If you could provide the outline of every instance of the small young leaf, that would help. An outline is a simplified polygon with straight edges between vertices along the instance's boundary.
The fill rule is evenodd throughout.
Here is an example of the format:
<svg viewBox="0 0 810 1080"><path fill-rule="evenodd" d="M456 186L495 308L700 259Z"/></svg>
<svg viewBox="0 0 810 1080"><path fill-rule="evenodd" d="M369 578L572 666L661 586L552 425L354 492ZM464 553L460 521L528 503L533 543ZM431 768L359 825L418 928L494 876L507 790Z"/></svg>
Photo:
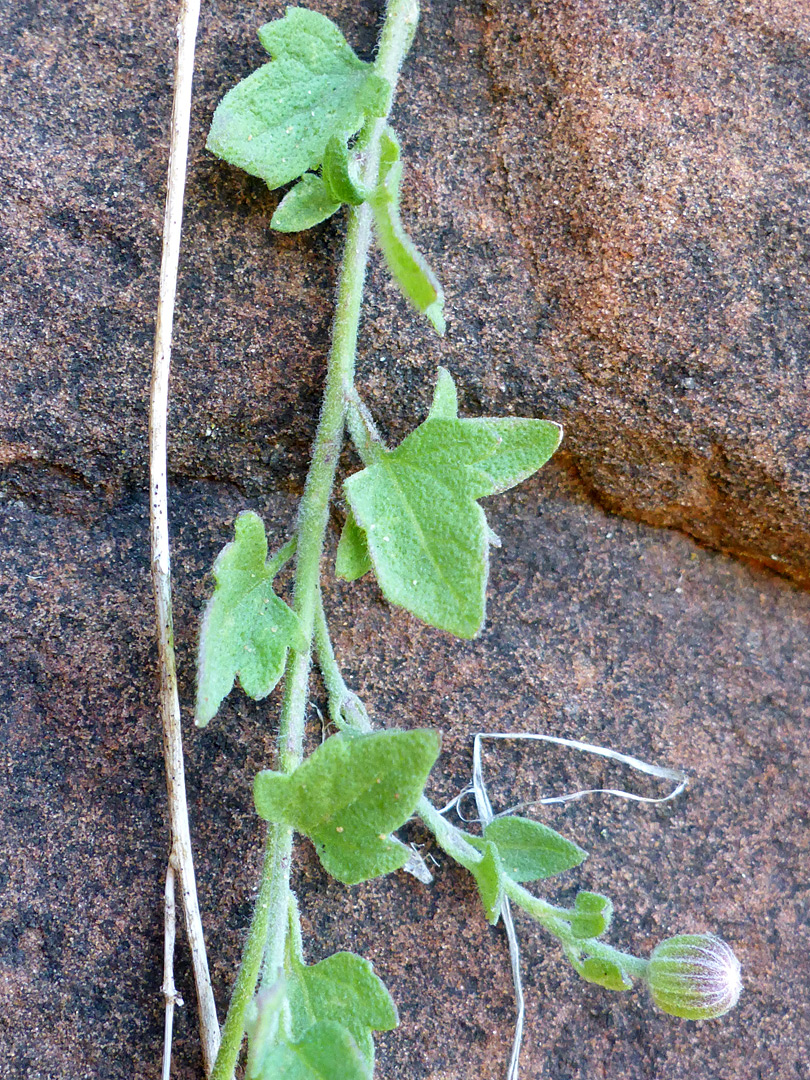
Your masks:
<svg viewBox="0 0 810 1080"><path fill-rule="evenodd" d="M386 599L409 610L429 624L464 638L473 638L484 623L489 544L492 537L482 508L475 501L527 478L549 458L559 443L562 429L555 423L530 419L458 419L448 414L452 407L449 375L441 374L432 414L393 451L382 451L378 461L347 479L345 493L356 521L365 534L375 573Z"/></svg>
<svg viewBox="0 0 810 1080"><path fill-rule="evenodd" d="M269 770L258 773L253 789L258 814L267 820L287 824L313 840L324 868L344 884L354 884L402 867L409 860L409 849L388 834L405 823L413 812L440 747L439 734L433 731L422 729L406 732L388 731L347 737L341 733L328 739L289 776Z"/></svg>
<svg viewBox="0 0 810 1080"><path fill-rule="evenodd" d="M283 673L288 649L305 650L307 643L296 615L272 590L273 572L266 566L267 541L262 520L253 512L243 512L235 521L235 540L227 545L217 557L213 570L216 586L203 618L199 650L196 707L196 724L204 727L216 713L222 701L232 689L237 676L244 691L252 698L259 699L270 693Z"/></svg>
<svg viewBox="0 0 810 1080"><path fill-rule="evenodd" d="M371 1031L391 1031L399 1024L396 1008L386 988L374 971L370 962L353 953L342 952L332 955L312 966L294 965L288 970L288 997L291 1013L293 1038L298 1038L313 1024L319 1021L336 1021L348 1029L372 1069L374 1061L374 1046Z"/></svg>
<svg viewBox="0 0 810 1080"><path fill-rule="evenodd" d="M589 957L583 961L575 962L574 966L582 978L589 982L596 984L610 990L623 991L631 989L633 985L632 981L620 967L615 962L593 957Z"/></svg>
<svg viewBox="0 0 810 1080"><path fill-rule="evenodd" d="M369 1066L348 1029L335 1021L323 1021L314 1024L295 1042L279 1042L267 1050L256 1064L255 1069L247 1080L330 1080L373 1080Z"/></svg>
<svg viewBox="0 0 810 1080"><path fill-rule="evenodd" d="M279 232L290 233L308 229L332 216L340 208L341 202L333 200L322 179L313 173L305 173L301 179L284 197L271 218L271 227Z"/></svg>
<svg viewBox="0 0 810 1080"><path fill-rule="evenodd" d="M570 923L571 931L574 937L580 939L595 938L601 935L608 927L612 918L613 908L612 902L605 896L581 890L577 895L575 901L575 913Z"/></svg>
<svg viewBox="0 0 810 1080"><path fill-rule="evenodd" d="M484 838L495 843L505 872L516 882L528 882L542 880L579 865L587 858L587 852L552 829L536 821L514 816L495 818L484 830Z"/></svg>
<svg viewBox="0 0 810 1080"><path fill-rule="evenodd" d="M337 27L325 16L307 9L290 7L283 18L263 26L258 33L262 44L273 59L230 90L215 111L207 143L208 150L261 179L273 190L320 166L328 140L334 135L345 139L358 131L368 116L385 116L391 91L390 85L376 74L372 65L359 60Z"/></svg>
<svg viewBox="0 0 810 1080"><path fill-rule="evenodd" d="M331 196L337 201L355 206L362 204L367 199L368 193L352 174L349 152L345 138L333 136L327 144L323 158L322 173L324 182Z"/></svg>
<svg viewBox="0 0 810 1080"><path fill-rule="evenodd" d="M368 549L368 544L366 536L362 529L358 526L353 514L349 511L341 533L336 556L335 570L337 577L350 582L361 577L372 569L372 565Z"/></svg>
<svg viewBox="0 0 810 1080"><path fill-rule="evenodd" d="M503 869L497 848L495 844L475 838L479 842L474 845L485 854L483 860L472 870L486 914L488 920L492 925L496 924L500 915L501 903L503 895Z"/></svg>
<svg viewBox="0 0 810 1080"><path fill-rule="evenodd" d="M403 293L418 311L426 315L440 335L444 335L445 323L443 312L444 295L437 278L402 226L399 210L400 187L402 168L399 158L399 145L393 132L387 127L381 142L381 159L378 185L369 197L374 216L377 238L390 271Z"/></svg>

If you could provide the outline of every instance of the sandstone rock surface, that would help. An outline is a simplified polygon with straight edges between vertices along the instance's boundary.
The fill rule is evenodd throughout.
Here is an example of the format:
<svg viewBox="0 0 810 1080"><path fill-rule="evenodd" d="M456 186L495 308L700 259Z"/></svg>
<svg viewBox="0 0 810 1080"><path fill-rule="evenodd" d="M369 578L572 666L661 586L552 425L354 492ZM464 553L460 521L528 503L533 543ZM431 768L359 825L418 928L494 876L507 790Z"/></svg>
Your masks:
<svg viewBox="0 0 810 1080"><path fill-rule="evenodd" d="M808 102L810 95L810 13L801 1L778 4L565 2L531 4L508 0L491 5L484 46L500 108L498 148L506 175L510 218L530 260L535 297L533 378L568 423L568 445L585 481L605 507L659 525L680 527L708 544L768 563L806 583L810 559L807 506L810 493L810 409L807 390L810 234Z"/></svg>

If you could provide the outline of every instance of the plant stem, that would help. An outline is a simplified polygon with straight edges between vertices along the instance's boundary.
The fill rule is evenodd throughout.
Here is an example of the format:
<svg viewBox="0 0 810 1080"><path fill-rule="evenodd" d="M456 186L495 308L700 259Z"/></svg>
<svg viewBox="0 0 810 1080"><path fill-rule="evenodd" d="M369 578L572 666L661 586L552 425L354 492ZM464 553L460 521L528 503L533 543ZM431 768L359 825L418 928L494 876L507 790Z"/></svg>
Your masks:
<svg viewBox="0 0 810 1080"><path fill-rule="evenodd" d="M248 936L222 1032L220 1045L210 1080L232 1080L244 1033L246 1010L254 995L264 955L268 929L272 915L280 906L287 911L288 878L292 847L292 833L287 827L272 824L268 826L261 882Z"/></svg>
<svg viewBox="0 0 810 1080"><path fill-rule="evenodd" d="M459 830L449 822L443 816L423 794L417 805L417 812L432 833L439 844L454 860L471 872L481 862L483 857L479 851L466 841Z"/></svg>
<svg viewBox="0 0 810 1080"><path fill-rule="evenodd" d="M165 1003L162 1080L170 1080L172 1043L173 1039L173 1022L175 1006L182 1006L183 1000L177 992L173 974L173 967L176 927L175 882L176 871L170 858L167 870L164 897L164 977L162 989Z"/></svg>
<svg viewBox="0 0 810 1080"><path fill-rule="evenodd" d="M310 647L302 653L291 652L287 664L279 733L279 766L283 772L292 772L302 760L311 657L311 646L319 600L320 565L328 518L328 509L345 428L346 404L353 391L356 347L371 229L371 208L365 203L349 210L347 234L329 355L324 400L299 513L293 607ZM267 853L263 868L259 902L251 926L245 954L226 1020L221 1047L211 1080L231 1080L243 1038L245 1009L254 992L263 953L267 972L282 967L287 930L292 831L288 826L277 825L268 830ZM393 95L401 65L412 40L418 17L418 0L388 0L375 70L391 84ZM381 118L367 124L360 138L366 154L363 183L375 186L379 161L379 140L387 118Z"/></svg>
<svg viewBox="0 0 810 1080"><path fill-rule="evenodd" d="M346 684L336 660L323 605L322 595L319 589L315 619L314 634L318 663L328 695L330 718L339 729L349 728L370 733L372 727L362 701Z"/></svg>
<svg viewBox="0 0 810 1080"><path fill-rule="evenodd" d="M594 957L618 964L627 974L642 979L647 969L648 961L620 951L596 938L578 939L572 935L569 920L564 916L572 914L568 909L557 907L534 895L507 876L503 876L505 895L517 904L564 945ZM426 797L422 796L417 806L417 812L434 835L440 846L457 862L472 872L481 861L483 857L479 851L466 841L460 831L443 817Z"/></svg>
<svg viewBox="0 0 810 1080"><path fill-rule="evenodd" d="M354 389L347 403L347 426L356 450L365 466L372 465L380 460L386 448L369 411Z"/></svg>
<svg viewBox="0 0 810 1080"><path fill-rule="evenodd" d="M167 414L173 320L179 259L188 147L190 108L195 44L200 0L183 0L177 30L178 42L171 126L168 174L150 400L150 524L152 577L155 605L160 677L160 695L171 840L168 878L173 889L175 873L178 879L195 980L203 1057L206 1073L210 1072L219 1045L219 1028L208 968L194 872L185 786L183 752L173 636L169 533L168 529ZM172 994L166 988L166 1036L169 1045L164 1048L164 1060L170 1059ZM165 929L167 962L171 966L170 940L174 931L167 916ZM171 969L164 974L164 988L174 987Z"/></svg>
<svg viewBox="0 0 810 1080"><path fill-rule="evenodd" d="M297 537L294 536L266 562L266 571L274 578L288 562L292 559L295 554L297 546Z"/></svg>

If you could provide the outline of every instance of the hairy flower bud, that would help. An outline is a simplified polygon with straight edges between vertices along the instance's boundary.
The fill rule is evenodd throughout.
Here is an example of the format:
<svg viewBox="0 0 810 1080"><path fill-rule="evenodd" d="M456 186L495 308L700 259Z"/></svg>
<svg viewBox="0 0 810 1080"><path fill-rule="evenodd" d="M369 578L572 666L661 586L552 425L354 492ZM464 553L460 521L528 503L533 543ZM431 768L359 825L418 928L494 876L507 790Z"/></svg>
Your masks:
<svg viewBox="0 0 810 1080"><path fill-rule="evenodd" d="M728 944L712 934L674 936L660 943L652 953L646 975L653 1000L658 1007L668 1014L691 1020L716 1018L725 1014L736 1004L742 988L740 963Z"/></svg>

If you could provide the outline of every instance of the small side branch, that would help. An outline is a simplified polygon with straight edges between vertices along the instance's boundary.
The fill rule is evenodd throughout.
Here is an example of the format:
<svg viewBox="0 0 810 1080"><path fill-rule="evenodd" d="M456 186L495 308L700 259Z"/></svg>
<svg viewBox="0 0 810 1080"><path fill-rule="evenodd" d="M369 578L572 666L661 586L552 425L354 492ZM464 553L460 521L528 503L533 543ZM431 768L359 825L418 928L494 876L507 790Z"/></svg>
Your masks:
<svg viewBox="0 0 810 1080"><path fill-rule="evenodd" d="M175 1006L182 1007L184 1003L182 998L177 993L173 975L173 963L176 932L175 869L170 859L166 875L164 913L164 979L162 989L165 1005L164 1038L162 1080L169 1080L170 1076L174 1010Z"/></svg>
<svg viewBox="0 0 810 1080"><path fill-rule="evenodd" d="M210 1073L219 1046L219 1029L208 968L193 865L185 788L179 701L177 691L172 616L168 518L167 461L167 413L172 334L187 163L193 66L200 0L183 0L177 30L178 44L163 241L150 404L150 524L152 577L156 611L163 738L171 833L171 849L167 887L173 890L175 874L179 883L196 984L205 1071ZM170 939L174 932L167 898L166 955L171 963ZM167 1000L167 1039L171 1039L171 1026ZM171 1046L164 1050L164 1072L171 1053ZM173 988L173 977L170 971L163 984Z"/></svg>

